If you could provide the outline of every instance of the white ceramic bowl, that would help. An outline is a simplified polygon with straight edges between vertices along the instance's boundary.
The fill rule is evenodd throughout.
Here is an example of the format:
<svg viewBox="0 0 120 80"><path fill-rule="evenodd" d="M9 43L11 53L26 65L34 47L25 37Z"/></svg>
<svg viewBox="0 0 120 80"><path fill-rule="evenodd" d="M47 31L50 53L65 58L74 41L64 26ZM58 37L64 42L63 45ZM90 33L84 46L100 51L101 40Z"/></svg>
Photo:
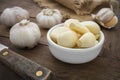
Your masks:
<svg viewBox="0 0 120 80"><path fill-rule="evenodd" d="M99 43L96 45L90 48L80 49L68 48L61 46L57 44L51 40L50 35L51 31L57 27L59 27L63 25L64 24L59 24L55 26L50 29L47 34L47 39L49 48L53 56L60 60L64 62L75 64L85 63L90 61L96 58L99 54L102 48L102 46L104 42L104 36L103 32L100 32L101 35L100 36Z"/></svg>

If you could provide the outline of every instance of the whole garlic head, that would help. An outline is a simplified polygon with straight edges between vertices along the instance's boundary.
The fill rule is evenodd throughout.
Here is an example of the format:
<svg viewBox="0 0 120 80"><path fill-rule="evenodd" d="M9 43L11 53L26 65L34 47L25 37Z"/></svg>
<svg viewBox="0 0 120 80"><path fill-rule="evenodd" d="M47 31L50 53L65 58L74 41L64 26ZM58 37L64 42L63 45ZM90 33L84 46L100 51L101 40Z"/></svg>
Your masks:
<svg viewBox="0 0 120 80"><path fill-rule="evenodd" d="M27 21L28 20L22 20L22 21L16 24L11 28L10 33L10 41L15 45L21 48L28 47L29 48L33 48L36 44L37 46L37 42L38 43L40 39L41 33L39 28L35 23Z"/></svg>
<svg viewBox="0 0 120 80"><path fill-rule="evenodd" d="M26 10L20 7L14 7L10 8L6 8L2 13L0 19L1 23L5 25L10 27L11 26L12 26L20 21L24 19L28 19L29 17L29 12Z"/></svg>
<svg viewBox="0 0 120 80"><path fill-rule="evenodd" d="M92 15L93 19L97 22L104 27L109 29L110 28L115 27L115 26L118 22L118 18L113 11L109 8L103 8L99 11L98 12L96 15Z"/></svg>
<svg viewBox="0 0 120 80"><path fill-rule="evenodd" d="M50 28L57 24L61 23L62 19L62 15L59 10L55 9L43 9L36 17L38 23L40 27L45 28Z"/></svg>

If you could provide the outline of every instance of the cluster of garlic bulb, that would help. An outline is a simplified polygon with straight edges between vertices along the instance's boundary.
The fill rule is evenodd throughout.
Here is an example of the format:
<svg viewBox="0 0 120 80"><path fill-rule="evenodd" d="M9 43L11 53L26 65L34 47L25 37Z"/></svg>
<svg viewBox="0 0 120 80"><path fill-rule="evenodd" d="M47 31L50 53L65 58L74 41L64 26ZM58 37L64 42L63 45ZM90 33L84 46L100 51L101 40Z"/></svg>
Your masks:
<svg viewBox="0 0 120 80"><path fill-rule="evenodd" d="M48 29L52 27L57 24L61 23L62 19L62 16L59 10L55 9L51 9L47 8L48 9L43 9L36 17L36 19L40 27L44 28L48 28Z"/></svg>
<svg viewBox="0 0 120 80"><path fill-rule="evenodd" d="M29 12L26 10L20 7L13 7L11 8L6 8L2 13L0 17L0 19L1 23L9 27L12 26L17 23L24 19L28 19L29 17Z"/></svg>
<svg viewBox="0 0 120 80"><path fill-rule="evenodd" d="M40 30L37 24L29 21L26 19L29 19L29 12L26 10L20 7L15 6L15 7L10 8L6 8L2 13L0 17L0 19L1 23L7 26L8 27L13 27L10 30L10 41L15 45L18 47L22 48L26 47L28 48L32 48L36 45L37 45L40 40L41 34ZM50 28L55 25L61 23L62 19L62 15L59 10L55 9L44 9L36 16L36 20L38 21L40 27L46 28Z"/></svg>
<svg viewBox="0 0 120 80"><path fill-rule="evenodd" d="M41 33L39 27L38 28L37 24L34 23L26 20L22 20L22 21L14 25L10 30L10 41L15 45L21 48L26 48L24 47L31 48L32 48L36 45L37 45L40 40Z"/></svg>
<svg viewBox="0 0 120 80"><path fill-rule="evenodd" d="M58 27L53 30L52 31L50 35L51 39L56 43L59 45L70 48L87 48L95 46L98 42L98 40L100 36L100 31L101 31L99 26L96 22L92 21L88 21L80 22L78 20L74 19L70 19L66 20L64 24L59 27Z"/></svg>
<svg viewBox="0 0 120 80"><path fill-rule="evenodd" d="M102 8L96 15L92 15L93 19L97 22L104 27L109 29L113 27L115 27L115 26L118 22L118 18L112 10L113 9L107 8Z"/></svg>

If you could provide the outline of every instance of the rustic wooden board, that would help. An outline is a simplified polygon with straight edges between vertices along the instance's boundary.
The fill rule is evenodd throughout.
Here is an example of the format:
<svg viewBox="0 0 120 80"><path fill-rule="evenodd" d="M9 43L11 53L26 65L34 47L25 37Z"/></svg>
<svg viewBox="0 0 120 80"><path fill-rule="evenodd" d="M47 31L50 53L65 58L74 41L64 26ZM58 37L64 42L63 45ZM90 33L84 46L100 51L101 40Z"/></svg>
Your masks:
<svg viewBox="0 0 120 80"><path fill-rule="evenodd" d="M46 67L53 71L56 75L57 76L55 80L120 80L120 42L119 44L120 38L120 21L117 26L118 27L112 28L114 29L109 30L102 28L103 33L104 31L105 37L105 42L102 50L99 56L94 60L88 63L83 64L75 65L64 63L58 60L52 56L47 45L46 35L47 31L48 30L41 29L42 33L42 36L40 42L42 44L40 44L36 47L30 50L25 50L27 49L21 50L12 45L8 37L2 37L4 36L8 36L9 32L9 29L5 29L5 26L4 26L0 24L0 43L2 43L10 47L10 49L11 49L16 52ZM34 18L39 11L40 13L41 9L31 0L0 0L0 12L2 12L4 8L8 7L17 6L15 5L20 6L28 10L31 14L31 21L32 21L36 22ZM0 80L23 80L23 79L13 72L7 67L1 63L0 64ZM118 15L119 17L120 20L120 15Z"/></svg>

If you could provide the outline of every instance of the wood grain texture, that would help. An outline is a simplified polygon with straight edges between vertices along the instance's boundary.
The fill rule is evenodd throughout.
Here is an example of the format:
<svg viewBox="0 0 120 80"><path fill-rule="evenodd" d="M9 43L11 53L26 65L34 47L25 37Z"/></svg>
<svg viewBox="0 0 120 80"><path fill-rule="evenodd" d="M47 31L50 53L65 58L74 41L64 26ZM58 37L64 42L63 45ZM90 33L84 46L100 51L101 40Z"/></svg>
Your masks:
<svg viewBox="0 0 120 80"><path fill-rule="evenodd" d="M120 42L119 44L120 38L120 21L116 27L110 30L103 28L102 29L105 35L105 42L102 50L99 56L94 60L88 63L75 65L64 63L58 60L52 56L47 45L47 43L46 36L47 30L41 29L42 33L42 36L40 42L41 44L30 50L25 49L23 50L17 48L13 45L11 43L7 37L0 37L0 43L2 43L8 46L14 51L36 62L39 64L44 66L53 71L56 75L55 80L120 80ZM31 0L0 0L0 10L1 12L4 8L9 7L16 5L20 6L26 9L28 9L31 14L31 16L35 16L41 9ZM10 70L5 66L1 63L0 64L0 80L24 80L21 78L16 74ZM4 30L0 29L1 30L0 34L7 35L9 30L5 29ZM34 17L30 19L33 21L35 21ZM120 10L118 15L120 20ZM0 24L0 28L2 28L1 26ZM45 43L46 45L44 45Z"/></svg>

